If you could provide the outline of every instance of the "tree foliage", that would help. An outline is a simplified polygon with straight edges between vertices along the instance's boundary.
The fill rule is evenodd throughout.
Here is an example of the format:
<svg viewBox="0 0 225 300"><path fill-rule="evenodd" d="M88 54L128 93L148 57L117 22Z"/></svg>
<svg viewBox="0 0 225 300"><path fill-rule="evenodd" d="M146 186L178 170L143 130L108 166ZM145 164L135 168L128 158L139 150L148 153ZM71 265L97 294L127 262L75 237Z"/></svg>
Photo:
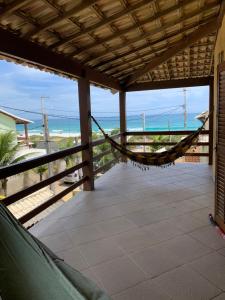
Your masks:
<svg viewBox="0 0 225 300"><path fill-rule="evenodd" d="M43 165L36 167L34 170L38 175L39 173L40 179L41 182L43 179L44 172L45 173L48 169L48 165Z"/></svg>
<svg viewBox="0 0 225 300"><path fill-rule="evenodd" d="M16 134L12 131L6 131L8 132L0 133L0 167L2 167L25 160L29 155L29 154L22 155L18 156L16 156L19 146L19 145L16 140ZM4 196L7 196L7 178L5 178L1 180L2 187L4 192Z"/></svg>

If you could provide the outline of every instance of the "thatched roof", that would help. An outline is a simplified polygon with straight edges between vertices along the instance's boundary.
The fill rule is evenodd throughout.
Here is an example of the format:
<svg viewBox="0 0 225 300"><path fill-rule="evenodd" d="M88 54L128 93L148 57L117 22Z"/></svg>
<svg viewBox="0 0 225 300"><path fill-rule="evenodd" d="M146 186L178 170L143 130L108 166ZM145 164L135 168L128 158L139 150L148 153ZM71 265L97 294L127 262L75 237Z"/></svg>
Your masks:
<svg viewBox="0 0 225 300"><path fill-rule="evenodd" d="M213 52L215 44L216 29L210 29L216 21L220 12L221 0L129 0L100 0L96 1L68 0L38 0L34 1L28 0L0 0L0 26L20 37L38 44L47 49L89 67L121 82L125 81L148 65L153 59L159 59L147 71L132 80L140 82L202 77L207 77L212 74L213 66ZM160 65L160 59L166 52L180 44L193 34L196 30L203 27L205 32L184 49L180 48L180 52L170 57L166 57ZM5 57L0 48L0 54ZM204 24L208 24L209 31Z"/></svg>

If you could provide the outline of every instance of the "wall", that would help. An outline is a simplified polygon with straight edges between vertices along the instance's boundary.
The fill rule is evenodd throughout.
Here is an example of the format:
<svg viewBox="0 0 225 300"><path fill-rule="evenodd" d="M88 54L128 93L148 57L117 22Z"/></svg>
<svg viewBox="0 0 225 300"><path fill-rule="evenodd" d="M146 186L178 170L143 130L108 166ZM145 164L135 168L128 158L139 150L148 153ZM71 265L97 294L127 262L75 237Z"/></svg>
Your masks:
<svg viewBox="0 0 225 300"><path fill-rule="evenodd" d="M224 51L225 54L225 16L223 19L222 25L219 31L218 32L215 49L214 54L214 121L213 128L214 126L213 134L214 138L213 145L214 150L213 157L213 177L215 177L215 157L216 135L216 122L217 102L217 67L221 60L222 55L220 54ZM225 59L225 55L224 53L224 57Z"/></svg>
<svg viewBox="0 0 225 300"><path fill-rule="evenodd" d="M11 131L11 130L15 132L16 130L16 126L15 121L11 118L1 113L0 114L0 133L3 133L7 131Z"/></svg>

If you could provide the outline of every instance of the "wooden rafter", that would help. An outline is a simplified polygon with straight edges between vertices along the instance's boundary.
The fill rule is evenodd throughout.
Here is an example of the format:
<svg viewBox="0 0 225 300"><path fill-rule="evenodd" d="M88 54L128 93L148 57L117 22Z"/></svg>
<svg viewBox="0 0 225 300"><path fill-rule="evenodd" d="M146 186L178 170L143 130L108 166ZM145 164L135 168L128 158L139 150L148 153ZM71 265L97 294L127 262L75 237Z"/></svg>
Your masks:
<svg viewBox="0 0 225 300"><path fill-rule="evenodd" d="M205 7L200 10L199 9L195 10L190 13L186 14L183 18L179 18L166 23L162 26L157 28L149 32L145 33L139 36L145 38L158 33L162 31L162 30L166 30L171 27L183 21L194 17L203 12L209 11L213 8L215 8L215 4L212 4ZM108 37L103 39L100 41L101 43L105 43L113 40L123 35L128 33L133 30L137 29L137 25L132 25L132 26ZM169 9L166 9L168 10L159 13L141 22L139 22L139 25L142 26L149 23L154 21L163 16L167 15ZM81 53L87 49L81 49L75 51L70 54L71 57L75 56ZM99 41L97 42L87 46L89 50L99 46ZM170 12L173 11L179 8L181 4L177 4L175 9L174 6L172 11L170 7ZM129 41L129 44L126 44L126 46L133 43L135 41Z"/></svg>
<svg viewBox="0 0 225 300"><path fill-rule="evenodd" d="M105 50L107 51L102 52L95 57L87 61L86 62L86 63L90 63L97 59L99 59L109 54L110 53L115 50L116 51L121 50L132 44L140 41L144 39L148 38L152 36L152 32L149 32L142 34L137 38L130 39L126 44L121 44L123 45L117 46L114 50L114 48L109 51ZM166 37L166 38L170 38L170 36L172 36L177 35L186 31L194 27L195 25L192 23L191 25L186 27L185 30L182 29L178 31L174 34L175 33L169 34ZM191 18L198 15L200 13L199 11L196 13L187 14L184 18L183 21L186 21ZM211 17L210 19L202 21L202 22L196 24L196 26L203 24L212 19ZM157 40L158 42L164 41L165 37L159 39ZM153 32L155 34L161 31L160 27L157 31ZM146 46L141 46L141 49L148 47L148 45L144 45ZM173 21L173 25L179 24L179 21L177 21L176 24ZM111 60L113 60L117 59L119 56L118 54L116 57ZM111 59L104 63L102 64L108 63ZM120 57L124 56L122 55L127 55L127 53L126 54L122 54ZM171 21L171 25L172 27L172 23ZM152 42L155 43L155 41ZM98 64L97 68L99 66Z"/></svg>
<svg viewBox="0 0 225 300"><path fill-rule="evenodd" d="M157 1L153 4L155 4L156 11L159 12L160 10L158 2ZM167 63L166 62L166 67L169 78L168 78L169 80L171 76L170 74L170 70ZM164 29L163 34L164 35L167 46L169 45L168 39L166 37L166 32ZM163 18L161 17L158 19L159 21L160 26L163 26ZM184 6L182 6L178 9L181 10L182 8L182 11ZM183 25L182 27L184 27Z"/></svg>
<svg viewBox="0 0 225 300"><path fill-rule="evenodd" d="M135 12L130 12L129 14L133 21L136 25L137 29L139 30L140 34L144 34L145 33L145 29L144 31L143 26L140 26L137 18ZM141 62L145 62L144 61L142 57L142 55L140 55L138 51L135 51L135 48L132 44L130 47L134 54L135 54L136 58L140 60ZM146 39L148 46L151 47L150 44L149 40L147 39ZM149 5L151 6L156 2L150 2ZM123 2L124 2L126 6L127 4L127 0L123 0ZM125 36L123 36L121 37L125 39L125 43L127 42L127 38L126 40ZM123 62L127 63L127 62L123 57ZM129 65L130 65L129 61L128 64ZM146 8L147 10L147 7Z"/></svg>
<svg viewBox="0 0 225 300"><path fill-rule="evenodd" d="M97 68L101 68L101 70L107 71L112 66L108 64L114 63L119 60L123 57L125 58L125 57L130 55L134 52L132 51L128 51L111 59L105 60L100 63L96 65L93 65ZM188 30L192 29L197 26L202 25L203 25L207 22L204 22L206 21L198 23L195 25L192 24L188 26L170 34L166 36L167 39L171 38L175 38L177 36L184 33ZM155 46L163 41L164 41L165 37L157 39L153 41L152 42L152 43L135 48L135 51L141 51L149 48L149 46ZM164 44L163 46L159 47L155 52L161 51L167 48L166 47ZM217 19L213 18L211 18L207 21L209 22L214 20L215 21ZM152 52L148 52L149 55L154 53L154 51ZM170 46L174 45L172 44L172 42ZM120 62L116 63L119 64L120 64Z"/></svg>
<svg viewBox="0 0 225 300"><path fill-rule="evenodd" d="M210 63L205 63L200 65L184 66L176 66L176 73L179 73L179 79L185 77L183 78L188 78L188 76L184 74L184 68L187 72L187 70L194 71L200 71L198 72L206 71L206 68L210 69ZM143 63L133 67L129 68L123 71L119 72L115 75L115 77L120 79L121 80L125 79L129 75L133 74L135 70L138 70L141 66L142 68L144 64ZM153 71L159 72L162 71L157 69ZM204 76L208 76L208 73L204 75ZM166 80L168 78L163 78L163 80ZM201 75L202 77L202 73L201 72ZM185 63L183 62L182 62L183 64ZM160 78L159 80L161 80ZM203 60L202 61L203 63ZM148 74L147 75L148 77Z"/></svg>
<svg viewBox="0 0 225 300"><path fill-rule="evenodd" d="M52 45L53 48L57 48L63 45L65 45L71 42L82 35L91 33L96 30L100 28L110 24L117 20L125 15L140 9L147 5L156 0L144 0L133 6L128 7L120 12L116 14L102 20L96 24L93 25L77 33L73 34L67 38L64 39L64 41L60 41Z"/></svg>
<svg viewBox="0 0 225 300"><path fill-rule="evenodd" d="M218 23L215 20L201 26L192 33L178 42L174 46L170 48L163 54L159 57L154 58L154 59L143 68L139 70L129 78L128 77L125 81L125 85L128 86L135 82L138 78L147 73L161 64L165 62L170 58L191 45L200 39L216 31L218 27Z"/></svg>
<svg viewBox="0 0 225 300"><path fill-rule="evenodd" d="M135 67L145 64L150 63L152 59L150 57L149 59L149 54L144 56L143 55L143 60L142 62L138 62L138 59L137 57L135 60L132 60L132 64L131 67ZM122 64L119 69L118 67L113 69L106 73L111 76L115 76L116 75L122 71L126 70L127 68L127 66L125 66L121 68ZM201 60L200 58L196 60L199 61L203 63L206 58L202 59ZM180 63L184 62L185 61L180 61ZM166 52L166 49L164 49L164 52ZM162 54L163 53L159 54L162 55ZM210 60L212 59L210 58L209 58ZM191 49L190 47L189 50ZM176 44L175 42L174 44ZM159 56L158 54L157 56ZM136 60L137 62L135 62Z"/></svg>
<svg viewBox="0 0 225 300"><path fill-rule="evenodd" d="M163 80L155 82L151 82L135 83L127 87L126 91L130 92L133 91L155 90L158 89L178 88L187 87L202 86L206 86L210 84L210 77L201 77L199 78L193 78L174 80Z"/></svg>
<svg viewBox="0 0 225 300"><path fill-rule="evenodd" d="M97 71L83 65L78 61L67 58L60 54L55 53L43 47L19 37L5 30L0 28L0 55L10 58L13 60L26 62L30 65L36 66L36 67L63 74L66 76L73 78L79 78L84 77L88 78L90 82L113 89L117 90L121 90L121 87L118 81L111 77L103 74Z"/></svg>
<svg viewBox="0 0 225 300"><path fill-rule="evenodd" d="M105 14L99 12L98 6L96 3L96 5L92 7L92 8L96 15L98 15L98 17L102 20L106 20L106 18ZM108 24L110 28L110 30L114 33L118 32L118 30L116 26L112 23L111 23L109 24ZM105 43L101 44L105 47L106 51L109 51L110 50L107 44ZM123 39L124 43L128 42L127 41L125 37ZM87 34L91 35L90 33Z"/></svg>
<svg viewBox="0 0 225 300"><path fill-rule="evenodd" d="M26 35L26 38L32 37L39 34L44 31L65 20L76 14L80 13L83 10L87 8L92 5L93 5L98 1L96 0L87 0L89 1L82 2L78 5L77 5L72 9L60 15L52 20L49 21L39 28L32 31Z"/></svg>
<svg viewBox="0 0 225 300"><path fill-rule="evenodd" d="M31 1L32 0L15 0L17 1L13 1L7 5L1 10L0 11L0 18L1 20L4 16L5 17L10 14L27 4L27 3Z"/></svg>

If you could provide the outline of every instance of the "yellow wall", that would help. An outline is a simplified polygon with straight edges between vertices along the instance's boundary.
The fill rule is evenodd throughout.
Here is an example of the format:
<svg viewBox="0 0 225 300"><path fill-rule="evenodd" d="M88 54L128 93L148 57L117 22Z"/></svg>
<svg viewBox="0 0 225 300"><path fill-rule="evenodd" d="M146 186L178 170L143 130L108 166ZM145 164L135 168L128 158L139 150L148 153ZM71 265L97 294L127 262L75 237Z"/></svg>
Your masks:
<svg viewBox="0 0 225 300"><path fill-rule="evenodd" d="M225 16L223 19L222 25L218 33L216 43L214 54L214 130L213 134L214 138L214 147L212 148L215 148L216 142L216 122L217 102L217 67L220 62L219 60L219 56L222 51L224 51L224 60L225 58ZM215 151L214 149L213 162L213 176L215 176Z"/></svg>

